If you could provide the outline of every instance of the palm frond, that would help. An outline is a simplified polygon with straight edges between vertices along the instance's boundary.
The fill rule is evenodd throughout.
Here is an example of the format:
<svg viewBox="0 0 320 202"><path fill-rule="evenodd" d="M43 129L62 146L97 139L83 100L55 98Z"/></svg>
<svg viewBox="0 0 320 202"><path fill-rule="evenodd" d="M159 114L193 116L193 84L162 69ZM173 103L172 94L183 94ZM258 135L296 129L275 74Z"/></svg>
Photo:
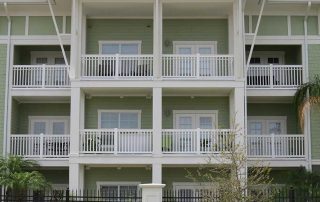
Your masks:
<svg viewBox="0 0 320 202"><path fill-rule="evenodd" d="M320 79L319 75L316 75L311 81L304 84L299 87L295 94L294 99L294 105L296 109L298 118L299 120L301 131L304 127L304 123L305 111L314 105L320 104Z"/></svg>

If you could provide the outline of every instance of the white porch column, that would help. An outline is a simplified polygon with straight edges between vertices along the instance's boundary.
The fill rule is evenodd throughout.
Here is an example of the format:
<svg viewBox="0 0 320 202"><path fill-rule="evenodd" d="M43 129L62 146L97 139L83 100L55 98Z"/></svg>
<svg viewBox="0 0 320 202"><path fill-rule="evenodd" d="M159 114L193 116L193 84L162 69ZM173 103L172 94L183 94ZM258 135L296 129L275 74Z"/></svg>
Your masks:
<svg viewBox="0 0 320 202"><path fill-rule="evenodd" d="M153 123L153 152L154 156L160 156L162 153L162 138L161 134L162 130L162 88L161 88L155 87L157 88L153 88Z"/></svg>
<svg viewBox="0 0 320 202"><path fill-rule="evenodd" d="M153 20L153 46L154 64L153 68L154 72L154 77L157 79L161 79L162 71L162 24L162 0L154 0L154 6L153 15L154 13Z"/></svg>
<svg viewBox="0 0 320 202"><path fill-rule="evenodd" d="M244 60L245 54L244 56L245 51L244 42L244 31L243 26L244 20L242 4L243 0L234 0L233 9L233 52L234 56L235 74L235 78L238 79L242 79L245 61Z"/></svg>
<svg viewBox="0 0 320 202"><path fill-rule="evenodd" d="M69 187L70 191L81 191L81 193L83 193L84 187L84 165L79 164L75 163L70 163L69 166Z"/></svg>
<svg viewBox="0 0 320 202"><path fill-rule="evenodd" d="M71 88L71 102L70 106L71 110L70 115L70 157L79 155L80 147L80 129L83 129L84 125L84 108L85 96L83 92L82 92L80 88Z"/></svg>
<svg viewBox="0 0 320 202"><path fill-rule="evenodd" d="M72 35L71 41L70 70L70 78L72 79L76 79L80 74L80 59L81 53L82 47L81 49L81 44L86 42L81 40L82 20L82 0L72 0L72 4L71 25L71 37Z"/></svg>
<svg viewBox="0 0 320 202"><path fill-rule="evenodd" d="M141 184L139 185L142 190L142 202L162 202L162 190L165 185L163 184Z"/></svg>
<svg viewBox="0 0 320 202"><path fill-rule="evenodd" d="M159 184L163 183L162 182L162 164L158 163L153 163L152 166L152 183Z"/></svg>

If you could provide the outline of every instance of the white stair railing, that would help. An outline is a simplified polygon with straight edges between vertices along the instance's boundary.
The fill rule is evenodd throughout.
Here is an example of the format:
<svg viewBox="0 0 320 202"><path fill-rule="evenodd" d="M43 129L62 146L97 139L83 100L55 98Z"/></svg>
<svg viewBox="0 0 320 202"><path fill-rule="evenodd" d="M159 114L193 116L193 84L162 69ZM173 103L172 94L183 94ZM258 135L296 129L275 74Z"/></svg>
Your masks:
<svg viewBox="0 0 320 202"><path fill-rule="evenodd" d="M209 153L217 153L228 152L233 145L234 135L234 131L227 129L187 129L189 130L183 129L162 129L162 147L163 153L194 153L198 154Z"/></svg>
<svg viewBox="0 0 320 202"><path fill-rule="evenodd" d="M275 65L271 64L269 65L250 65L247 75L247 84L249 88L296 88L303 83L303 65Z"/></svg>
<svg viewBox="0 0 320 202"><path fill-rule="evenodd" d="M16 135L10 135L10 154L15 155L22 156L28 158L65 158L69 156L70 146L70 135L51 135L41 134L37 135L31 134L25 134L21 135L20 134Z"/></svg>
<svg viewBox="0 0 320 202"><path fill-rule="evenodd" d="M64 65L14 65L12 68L12 87L15 88L64 88L70 86L70 81L68 73L68 67Z"/></svg>
<svg viewBox="0 0 320 202"><path fill-rule="evenodd" d="M162 57L163 64L162 73L163 78L183 78L206 79L234 79L234 57L230 55L202 55L198 54L194 55L183 55L167 54Z"/></svg>
<svg viewBox="0 0 320 202"><path fill-rule="evenodd" d="M84 79L138 79L152 79L153 75L153 55L123 55L118 54L114 55L83 55L81 58L81 78Z"/></svg>
<svg viewBox="0 0 320 202"><path fill-rule="evenodd" d="M121 154L128 153L126 154L133 153L138 154L149 153L153 153L152 139L153 141L153 130L149 129L86 129L81 131L80 152L83 153L110 153L114 154L123 153Z"/></svg>
<svg viewBox="0 0 320 202"><path fill-rule="evenodd" d="M247 147L248 157L257 158L305 158L305 139L304 135L275 135L248 135L247 140Z"/></svg>

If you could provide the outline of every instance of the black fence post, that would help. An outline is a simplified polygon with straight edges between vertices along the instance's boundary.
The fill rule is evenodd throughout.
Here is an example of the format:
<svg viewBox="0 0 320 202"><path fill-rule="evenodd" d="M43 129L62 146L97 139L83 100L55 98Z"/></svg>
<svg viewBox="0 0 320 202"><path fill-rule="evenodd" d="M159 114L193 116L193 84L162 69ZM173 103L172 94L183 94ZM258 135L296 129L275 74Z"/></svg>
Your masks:
<svg viewBox="0 0 320 202"><path fill-rule="evenodd" d="M66 202L69 202L69 196L70 192L68 191L70 191L68 187L66 190Z"/></svg>
<svg viewBox="0 0 320 202"><path fill-rule="evenodd" d="M295 202L295 191L293 187L290 187L289 192L289 202Z"/></svg>

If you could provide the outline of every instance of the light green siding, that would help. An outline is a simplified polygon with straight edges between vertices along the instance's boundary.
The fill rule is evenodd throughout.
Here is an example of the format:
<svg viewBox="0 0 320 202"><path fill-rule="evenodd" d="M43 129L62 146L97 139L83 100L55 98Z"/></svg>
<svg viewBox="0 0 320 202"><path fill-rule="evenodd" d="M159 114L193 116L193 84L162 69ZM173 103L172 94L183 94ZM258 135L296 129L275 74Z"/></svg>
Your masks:
<svg viewBox="0 0 320 202"><path fill-rule="evenodd" d="M299 134L302 132L300 132L296 114L295 109L293 104L289 104L281 103L282 104L274 103L249 103L248 106L248 116L286 116L287 118L287 133L290 134Z"/></svg>
<svg viewBox="0 0 320 202"><path fill-rule="evenodd" d="M223 19L205 20L164 20L163 25L163 38L164 44L163 51L165 54L169 54L173 52L173 48L172 43L174 41L217 41L218 51L219 54L228 54L228 19ZM168 46L165 44L169 44Z"/></svg>
<svg viewBox="0 0 320 202"><path fill-rule="evenodd" d="M56 31L55 30L53 21L51 16L30 16L29 19L29 35L56 35ZM62 30L63 18L60 16L59 15L56 19L59 31L61 34Z"/></svg>
<svg viewBox="0 0 320 202"><path fill-rule="evenodd" d="M6 17L2 16L0 16L0 35L7 35L8 29L8 22Z"/></svg>
<svg viewBox="0 0 320 202"><path fill-rule="evenodd" d="M312 141L311 142L312 154L312 158L315 159L320 159L320 107L313 107L311 111L311 137ZM320 45L309 45L309 76L311 80L315 75L320 75Z"/></svg>
<svg viewBox="0 0 320 202"><path fill-rule="evenodd" d="M291 16L291 31L292 35L304 35L304 16ZM316 16L309 16L308 19L308 35L317 35L318 33L318 17Z"/></svg>
<svg viewBox="0 0 320 202"><path fill-rule="evenodd" d="M287 16L263 16L261 19L261 23L260 23L258 35L263 36L278 36L276 35L283 36L288 35L288 29L287 20ZM252 16L252 20L253 28L254 30L257 24L258 16Z"/></svg>
<svg viewBox="0 0 320 202"><path fill-rule="evenodd" d="M24 35L25 33L25 24L26 18L22 16L17 17L17 16L11 18L12 22L12 33L10 34L15 35Z"/></svg>
<svg viewBox="0 0 320 202"><path fill-rule="evenodd" d="M15 118L18 120L13 120L13 122L17 123L17 127L13 127L19 135L20 134L28 134L29 130L29 116L70 116L70 104L68 103L53 103L55 104L47 103L21 103L23 104L16 105L14 106L19 108L17 109L13 109L13 111L17 110L18 112L18 117Z"/></svg>
<svg viewBox="0 0 320 202"><path fill-rule="evenodd" d="M71 33L71 17L70 16L66 16L66 33Z"/></svg>
<svg viewBox="0 0 320 202"><path fill-rule="evenodd" d="M141 54L152 54L153 50L153 30L152 28L153 24L152 20L117 20L95 19L88 19L87 24L87 53L91 54L95 54L99 52L99 41L108 40L137 40L142 41ZM163 20L163 52L168 54L173 52L172 41L218 41L218 53L223 54L228 53L228 19L216 19L214 20Z"/></svg>
<svg viewBox="0 0 320 202"><path fill-rule="evenodd" d="M0 154L2 154L3 148L3 141L4 133L3 135L4 127L4 113L5 105L4 107L5 99L6 80L6 63L7 57L6 59L7 53L7 45L1 44L0 45Z"/></svg>
<svg viewBox="0 0 320 202"><path fill-rule="evenodd" d="M94 97L86 100L85 115L85 128L91 129L98 127L98 109L113 110L141 110L141 128L146 129L152 129L152 99L147 99L144 97L127 97L123 98L113 97ZM163 128L169 129L173 127L173 110L218 110L218 128L229 128L229 97L196 97L192 99L189 97L163 97Z"/></svg>
<svg viewBox="0 0 320 202"><path fill-rule="evenodd" d="M18 133L19 123L19 102L14 99L12 101L11 121L11 134L16 134Z"/></svg>

